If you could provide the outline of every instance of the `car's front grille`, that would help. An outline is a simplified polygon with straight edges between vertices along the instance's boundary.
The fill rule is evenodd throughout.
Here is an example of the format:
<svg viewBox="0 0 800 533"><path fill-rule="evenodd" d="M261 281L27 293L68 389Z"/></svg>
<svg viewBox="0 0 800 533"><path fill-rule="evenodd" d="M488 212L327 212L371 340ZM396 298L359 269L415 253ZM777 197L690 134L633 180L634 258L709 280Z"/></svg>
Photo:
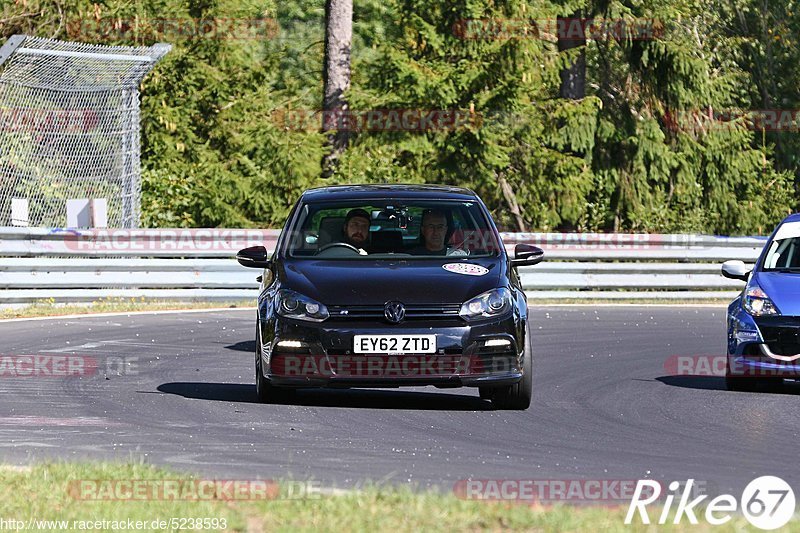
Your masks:
<svg viewBox="0 0 800 533"><path fill-rule="evenodd" d="M405 316L404 320L434 320L458 318L461 304L410 304L405 307ZM380 305L373 306L351 305L353 306L328 306L331 319L348 320L381 320L385 321L384 306Z"/></svg>
<svg viewBox="0 0 800 533"><path fill-rule="evenodd" d="M800 318L794 317L757 317L756 322L763 337L764 341L772 352L778 355L790 356L800 353Z"/></svg>

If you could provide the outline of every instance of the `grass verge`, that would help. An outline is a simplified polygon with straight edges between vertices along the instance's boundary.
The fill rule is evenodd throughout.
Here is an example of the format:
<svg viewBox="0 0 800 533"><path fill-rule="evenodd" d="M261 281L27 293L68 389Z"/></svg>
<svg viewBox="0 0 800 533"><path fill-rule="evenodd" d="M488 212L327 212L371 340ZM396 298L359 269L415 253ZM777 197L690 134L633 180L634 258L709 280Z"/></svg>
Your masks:
<svg viewBox="0 0 800 533"><path fill-rule="evenodd" d="M84 304L64 304L58 303L53 300L45 300L21 307L0 309L0 319L41 317L51 316L121 312L152 311L192 309L231 308L255 307L255 301L248 300L234 301L182 301L159 300L140 298L107 298Z"/></svg>
<svg viewBox="0 0 800 533"><path fill-rule="evenodd" d="M741 531L750 529L744 518L737 516L723 526L713 527L700 521L700 525L683 524L675 526L624 525L626 507L560 506L548 507L458 499L455 495L427 491L415 492L408 488L370 487L356 491L322 494L301 498L293 497L285 490L292 482L285 482L277 492L267 491L268 497L255 500L213 500L195 501L160 499L111 499L102 489L95 492L78 489L81 481L90 480L91 487L120 486L119 481L141 480L184 481L190 478L185 475L143 464L89 463L37 464L30 469L0 468L0 498L6 530L14 530L8 520L20 521L27 528L32 526L49 531L65 530L55 523L48 524L43 521L62 521L67 530L80 530L91 522L93 530L128 531L127 520L146 524L136 531L175 531L177 526L154 527L154 520L185 520L184 526L192 519L216 519L219 527L187 528L183 530L260 532L269 531L419 531L501 531L648 531L665 529L673 531ZM798 522L790 522L785 530L799 531ZM660 509L652 509L650 519L657 520ZM106 494L102 499L86 499L88 494L95 496Z"/></svg>

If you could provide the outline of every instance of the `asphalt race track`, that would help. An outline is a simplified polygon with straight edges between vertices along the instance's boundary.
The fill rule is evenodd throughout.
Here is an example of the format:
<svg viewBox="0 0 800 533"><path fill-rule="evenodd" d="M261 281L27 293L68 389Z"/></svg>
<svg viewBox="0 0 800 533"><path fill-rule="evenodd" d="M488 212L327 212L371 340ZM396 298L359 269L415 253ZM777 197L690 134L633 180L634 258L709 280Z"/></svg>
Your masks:
<svg viewBox="0 0 800 533"><path fill-rule="evenodd" d="M669 356L722 355L725 341L724 307L576 306L533 309L531 327L535 341L534 405L527 412L497 412L472 389L411 389L302 391L293 405L257 404L253 377L254 310L240 310L0 322L1 355L86 355L97 361L97 372L85 377L0 377L0 462L22 464L49 458L143 460L203 475L234 479L273 478L315 479L331 486L356 486L365 480L450 488L460 479L612 479L703 480L716 491L740 491L750 480L760 475L777 474L794 486L800 485L800 470L794 448L800 431L800 384L790 384L780 390L751 393L726 391L721 377L668 376Z"/></svg>

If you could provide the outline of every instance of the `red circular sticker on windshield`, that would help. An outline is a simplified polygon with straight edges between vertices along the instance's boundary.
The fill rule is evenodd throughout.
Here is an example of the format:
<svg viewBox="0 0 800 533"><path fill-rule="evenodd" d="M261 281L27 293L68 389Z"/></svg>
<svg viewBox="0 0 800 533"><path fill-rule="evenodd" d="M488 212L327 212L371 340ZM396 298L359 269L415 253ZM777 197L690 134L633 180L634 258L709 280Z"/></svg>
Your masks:
<svg viewBox="0 0 800 533"><path fill-rule="evenodd" d="M466 263L449 263L443 265L443 268L448 271L465 275L480 276L487 274L489 270L481 265Z"/></svg>

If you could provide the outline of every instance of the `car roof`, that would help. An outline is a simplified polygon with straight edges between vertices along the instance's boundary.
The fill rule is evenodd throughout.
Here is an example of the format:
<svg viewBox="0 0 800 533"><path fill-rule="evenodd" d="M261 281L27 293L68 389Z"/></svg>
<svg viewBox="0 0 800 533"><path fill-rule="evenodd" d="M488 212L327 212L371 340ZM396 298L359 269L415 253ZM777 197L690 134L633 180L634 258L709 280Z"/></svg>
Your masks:
<svg viewBox="0 0 800 533"><path fill-rule="evenodd" d="M477 200L477 196L473 191L461 187L437 185L417 184L383 184L381 185L342 185L308 189L302 195L303 201L339 200L346 199L389 198L424 199Z"/></svg>
<svg viewBox="0 0 800 533"><path fill-rule="evenodd" d="M790 215L783 220L782 223L792 222L796 222L800 221L800 213L796 213Z"/></svg>

